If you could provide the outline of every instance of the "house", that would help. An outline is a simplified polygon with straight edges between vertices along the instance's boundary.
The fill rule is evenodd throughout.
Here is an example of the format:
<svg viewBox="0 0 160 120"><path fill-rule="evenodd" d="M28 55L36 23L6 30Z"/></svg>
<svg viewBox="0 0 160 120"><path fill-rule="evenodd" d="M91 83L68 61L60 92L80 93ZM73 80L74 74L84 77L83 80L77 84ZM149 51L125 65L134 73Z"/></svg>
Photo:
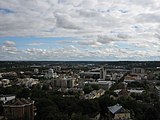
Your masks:
<svg viewBox="0 0 160 120"><path fill-rule="evenodd" d="M16 98L15 95L0 95L0 102L2 102L4 104L9 101L10 101Z"/></svg>
<svg viewBox="0 0 160 120"><path fill-rule="evenodd" d="M17 85L24 85L26 87L32 87L34 85L39 84L39 80L37 79L29 78L26 78L22 79L18 79L18 81Z"/></svg>
<svg viewBox="0 0 160 120"><path fill-rule="evenodd" d="M130 111L126 109L124 109L121 105L117 104L116 105L108 107L108 112L109 110L108 114L109 120L131 120L130 117Z"/></svg>
<svg viewBox="0 0 160 120"><path fill-rule="evenodd" d="M35 110L34 101L33 101L29 99L23 99L25 98L17 99L17 98L8 102L3 105L3 114L6 119L11 119L22 120L26 119L24 120L34 120L35 113L34 112Z"/></svg>
<svg viewBox="0 0 160 120"><path fill-rule="evenodd" d="M0 82L0 86L5 87L10 87L11 86L10 81L9 79L2 79Z"/></svg>
<svg viewBox="0 0 160 120"><path fill-rule="evenodd" d="M101 89L97 90L94 90L89 93L90 94L86 94L81 98L86 99L93 99L98 98L103 95L105 94L105 90Z"/></svg>

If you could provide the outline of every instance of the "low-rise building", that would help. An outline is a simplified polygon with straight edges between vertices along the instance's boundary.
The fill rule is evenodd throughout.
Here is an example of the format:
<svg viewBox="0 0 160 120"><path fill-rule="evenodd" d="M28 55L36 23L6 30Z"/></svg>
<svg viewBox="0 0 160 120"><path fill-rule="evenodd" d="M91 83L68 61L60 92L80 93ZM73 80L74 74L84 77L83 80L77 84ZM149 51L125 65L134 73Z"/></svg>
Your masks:
<svg viewBox="0 0 160 120"><path fill-rule="evenodd" d="M74 87L78 85L76 81L77 81L76 78L68 77L64 77L62 78L53 79L52 81L52 85L55 87L64 88L70 88Z"/></svg>
<svg viewBox="0 0 160 120"><path fill-rule="evenodd" d="M124 82L129 83L139 81L141 81L141 76L136 74L131 74L133 75L128 75L124 77Z"/></svg>
<svg viewBox="0 0 160 120"><path fill-rule="evenodd" d="M9 79L2 79L0 82L0 86L5 87L10 87L11 86L10 81Z"/></svg>
<svg viewBox="0 0 160 120"><path fill-rule="evenodd" d="M160 101L160 86L155 86L156 93Z"/></svg>
<svg viewBox="0 0 160 120"><path fill-rule="evenodd" d="M6 119L10 119L21 120L34 120L35 113L34 112L35 108L34 103L35 102L29 99L23 99L25 98L20 99L16 99L18 98L15 99L8 102L3 105L3 110L4 110L3 114Z"/></svg>
<svg viewBox="0 0 160 120"><path fill-rule="evenodd" d="M16 98L15 95L0 95L0 101L4 104L7 102L12 100Z"/></svg>
<svg viewBox="0 0 160 120"><path fill-rule="evenodd" d="M104 89L108 89L116 82L112 81L103 81L91 82L87 81L83 83L86 84L93 85L97 85L101 88Z"/></svg>
<svg viewBox="0 0 160 120"><path fill-rule="evenodd" d="M103 95L105 94L105 90L101 89L97 90L94 90L88 94L86 94L81 98L86 99L93 99L98 98Z"/></svg>
<svg viewBox="0 0 160 120"><path fill-rule="evenodd" d="M57 73L53 71L55 70L52 69L48 69L50 70L46 70L45 73L44 77L48 79L57 78Z"/></svg>
<svg viewBox="0 0 160 120"><path fill-rule="evenodd" d="M131 120L130 111L126 109L124 109L121 105L117 104L116 105L108 107L108 114L109 120Z"/></svg>
<svg viewBox="0 0 160 120"><path fill-rule="evenodd" d="M132 71L134 73L140 74L144 74L145 72L146 71L142 68L133 68Z"/></svg>
<svg viewBox="0 0 160 120"><path fill-rule="evenodd" d="M17 85L23 85L27 87L33 87L31 86L35 85L39 83L39 80L37 79L29 78L25 78L23 79L18 79L18 81Z"/></svg>
<svg viewBox="0 0 160 120"><path fill-rule="evenodd" d="M15 72L5 72L7 73L2 73L2 77L5 78L13 78L17 77L17 73Z"/></svg>
<svg viewBox="0 0 160 120"><path fill-rule="evenodd" d="M146 90L140 90L134 89L133 89L126 90L130 93L139 94L141 94ZM114 90L115 93L118 94L122 91L122 89L121 89Z"/></svg>

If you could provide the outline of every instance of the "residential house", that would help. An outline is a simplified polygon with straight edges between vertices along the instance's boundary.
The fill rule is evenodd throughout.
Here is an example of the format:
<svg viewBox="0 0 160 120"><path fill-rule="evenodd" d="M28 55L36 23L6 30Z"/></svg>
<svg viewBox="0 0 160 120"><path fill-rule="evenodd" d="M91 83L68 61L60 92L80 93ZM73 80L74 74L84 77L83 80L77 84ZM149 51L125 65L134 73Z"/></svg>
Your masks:
<svg viewBox="0 0 160 120"><path fill-rule="evenodd" d="M86 94L81 98L86 99L93 99L98 98L103 95L105 94L105 90L101 89L97 90L94 90L88 94Z"/></svg>
<svg viewBox="0 0 160 120"><path fill-rule="evenodd" d="M0 102L2 102L4 104L9 101L10 101L16 98L15 95L0 95Z"/></svg>
<svg viewBox="0 0 160 120"><path fill-rule="evenodd" d="M108 107L108 112L109 110L108 114L109 120L131 120L130 111L126 109L124 109L121 105L117 104L116 105Z"/></svg>
<svg viewBox="0 0 160 120"><path fill-rule="evenodd" d="M0 86L5 87L10 87L11 86L10 81L9 79L2 79L0 82Z"/></svg>

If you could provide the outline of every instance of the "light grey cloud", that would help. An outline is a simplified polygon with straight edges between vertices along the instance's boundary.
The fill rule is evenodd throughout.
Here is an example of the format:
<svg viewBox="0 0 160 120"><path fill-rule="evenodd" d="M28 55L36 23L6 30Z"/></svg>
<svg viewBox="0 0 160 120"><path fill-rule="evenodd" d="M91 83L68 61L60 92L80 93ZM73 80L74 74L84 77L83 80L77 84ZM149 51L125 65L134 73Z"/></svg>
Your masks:
<svg viewBox="0 0 160 120"><path fill-rule="evenodd" d="M76 21L75 23L76 19L75 21L74 19L67 15L57 14L56 16L55 14L56 20L56 25L58 28L71 29L80 29L80 26L77 26L80 24L77 23L76 25Z"/></svg>
<svg viewBox="0 0 160 120"><path fill-rule="evenodd" d="M79 59L83 58L85 59L94 57L103 58L111 58L111 57L119 59L123 58L124 59L131 58L135 57L136 59L141 57L146 58L154 57L159 58L159 54L160 44L159 34L160 34L159 28L160 24L160 7L160 0L124 0L120 1L114 0L26 0L0 0L0 37L9 36L21 36L26 37L30 36L39 37L74 37L78 39L58 43L62 45L60 48L41 49L39 47L44 45L41 43L33 43L27 44L31 47L20 50L13 41L8 41L0 46L0 56L7 56L7 54L16 54L21 55L21 59L32 59L34 55L38 59L46 58L51 59L58 58L56 59L64 58L64 56L68 58ZM117 47L116 44L124 42L133 47L128 50L124 49L126 46ZM150 52L152 54L146 54ZM36 46L39 46L37 49Z"/></svg>
<svg viewBox="0 0 160 120"><path fill-rule="evenodd" d="M139 22L152 23L159 23L160 21L160 14L158 13L149 13L145 14L147 13L143 14L144 13L140 14L137 16L137 21Z"/></svg>
<svg viewBox="0 0 160 120"><path fill-rule="evenodd" d="M15 47L16 45L17 44L13 41L6 41L2 44L4 44L4 46L9 47Z"/></svg>

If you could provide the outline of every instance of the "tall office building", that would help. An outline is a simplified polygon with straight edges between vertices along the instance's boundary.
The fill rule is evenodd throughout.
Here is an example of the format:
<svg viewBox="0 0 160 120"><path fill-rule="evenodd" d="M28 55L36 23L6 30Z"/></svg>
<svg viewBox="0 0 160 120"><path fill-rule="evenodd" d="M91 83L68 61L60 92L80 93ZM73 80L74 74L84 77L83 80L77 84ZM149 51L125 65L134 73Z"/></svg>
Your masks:
<svg viewBox="0 0 160 120"><path fill-rule="evenodd" d="M49 69L48 72L48 78L53 78L54 77L54 73L53 69Z"/></svg>
<svg viewBox="0 0 160 120"><path fill-rule="evenodd" d="M101 67L100 72L100 79L101 79L105 80L106 78L106 69L103 67Z"/></svg>

